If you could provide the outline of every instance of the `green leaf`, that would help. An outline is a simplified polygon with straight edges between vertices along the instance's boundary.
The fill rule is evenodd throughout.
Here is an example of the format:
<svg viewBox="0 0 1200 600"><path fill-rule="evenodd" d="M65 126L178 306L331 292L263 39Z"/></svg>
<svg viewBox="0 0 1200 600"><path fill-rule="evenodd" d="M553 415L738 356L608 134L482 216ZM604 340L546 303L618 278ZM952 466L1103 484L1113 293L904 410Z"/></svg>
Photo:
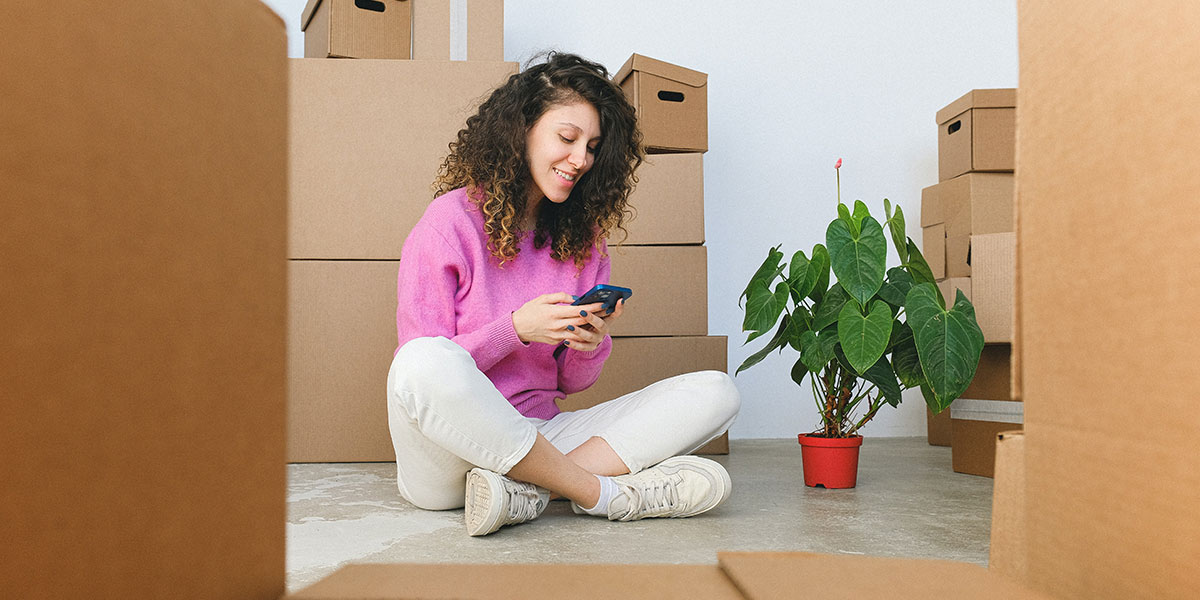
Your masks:
<svg viewBox="0 0 1200 600"><path fill-rule="evenodd" d="M814 317L811 326L813 330L819 331L832 324L836 323L843 307L849 300L840 283L835 283L828 291L814 309Z"/></svg>
<svg viewBox="0 0 1200 600"><path fill-rule="evenodd" d="M905 219L901 207L897 205L895 208L895 215L889 214L887 220L887 224L895 247L902 263L907 263L909 259L906 242L906 228ZM885 207L889 203L885 197Z"/></svg>
<svg viewBox="0 0 1200 600"><path fill-rule="evenodd" d="M881 356L872 366L863 373L862 377L875 385L882 394L886 402L896 408L901 401L901 389L896 374L885 356Z"/></svg>
<svg viewBox="0 0 1200 600"><path fill-rule="evenodd" d="M907 388L918 386L925 383L925 378L923 373L912 330L906 323L894 324L892 339L890 343L891 349L891 358L892 366L902 385Z"/></svg>
<svg viewBox="0 0 1200 600"><path fill-rule="evenodd" d="M838 337L847 359L856 372L863 373L879 360L885 351L890 337L893 317L891 310L885 302L877 300L871 304L869 313L865 315L856 306L849 304L843 307L838 320Z"/></svg>
<svg viewBox="0 0 1200 600"><path fill-rule="evenodd" d="M927 404L927 405L934 414L939 414L949 406L942 407L938 400L929 387L927 383L921 383L920 388L921 392Z"/></svg>
<svg viewBox="0 0 1200 600"><path fill-rule="evenodd" d="M854 205L853 212L851 217L857 229L861 231L861 224L866 217L870 216L868 207L860 200L856 200Z"/></svg>
<svg viewBox="0 0 1200 600"><path fill-rule="evenodd" d="M787 341L786 330L791 322L787 314L785 314L775 334L765 347L747 358L738 368L735 372L735 376L744 370L760 362L772 351L784 345Z"/></svg>
<svg viewBox="0 0 1200 600"><path fill-rule="evenodd" d="M812 291L808 296L815 302L819 302L824 296L829 289L830 269L830 259L828 251L824 245L819 243L814 246L809 268L816 273L816 281Z"/></svg>
<svg viewBox="0 0 1200 600"><path fill-rule="evenodd" d="M885 301L894 308L898 313L898 309L904 306L906 298L908 292L915 283L912 277L902 267L894 267L887 271L887 276L884 283L878 293L879 297Z"/></svg>
<svg viewBox="0 0 1200 600"><path fill-rule="evenodd" d="M926 283L935 284L936 282L931 269L921 253L911 238L907 238L908 259L904 265L917 284Z"/></svg>
<svg viewBox="0 0 1200 600"><path fill-rule="evenodd" d="M801 359L797 359L792 368L790 374L793 381L798 385L803 385L804 377L808 375L808 371Z"/></svg>
<svg viewBox="0 0 1200 600"><path fill-rule="evenodd" d="M934 284L922 283L913 287L906 299L907 323L912 329L924 376L938 406L944 409L967 388L974 375L984 343L984 338L976 321L973 307L960 290L952 308L948 310L939 303L940 294Z"/></svg>
<svg viewBox="0 0 1200 600"><path fill-rule="evenodd" d="M886 240L881 225L870 216L865 216L862 221L860 233L856 234L841 220L834 220L827 229L826 242L830 253L832 269L843 289L862 306L866 305L869 299L876 294L882 285L885 274L886 252Z"/></svg>
<svg viewBox="0 0 1200 600"><path fill-rule="evenodd" d="M809 372L817 373L835 358L835 347L838 342L838 337L835 329L831 328L815 334L812 330L804 332L801 336L801 343L802 347L800 359Z"/></svg>
<svg viewBox="0 0 1200 600"><path fill-rule="evenodd" d="M799 305L802 300L809 295L816 283L819 275L816 268L820 266L809 261L802 249L794 254L789 265L789 273L788 282L791 289L791 294L794 302Z"/></svg>
<svg viewBox="0 0 1200 600"><path fill-rule="evenodd" d="M838 211L838 219L845 223L848 228L852 230L856 230L856 224L850 212L850 209L846 205L839 202L837 209Z"/></svg>
<svg viewBox="0 0 1200 600"><path fill-rule="evenodd" d="M779 318L785 307L788 291L787 285L781 281L777 286L774 293L764 284L756 284L750 288L746 306L746 312L743 324L743 331L753 331L754 333L747 339L747 343L771 330Z"/></svg>
<svg viewBox="0 0 1200 600"><path fill-rule="evenodd" d="M801 335L810 328L811 319L806 310L801 307L792 312L792 317L785 333L784 334L786 342L795 350L800 351L802 348Z"/></svg>
<svg viewBox="0 0 1200 600"><path fill-rule="evenodd" d="M740 307L743 299L747 298L753 287L760 285L769 289L775 278L782 273L783 269L779 262L783 259L783 253L779 251L779 245L769 250L768 256L760 266L755 273L739 298L738 302Z"/></svg>

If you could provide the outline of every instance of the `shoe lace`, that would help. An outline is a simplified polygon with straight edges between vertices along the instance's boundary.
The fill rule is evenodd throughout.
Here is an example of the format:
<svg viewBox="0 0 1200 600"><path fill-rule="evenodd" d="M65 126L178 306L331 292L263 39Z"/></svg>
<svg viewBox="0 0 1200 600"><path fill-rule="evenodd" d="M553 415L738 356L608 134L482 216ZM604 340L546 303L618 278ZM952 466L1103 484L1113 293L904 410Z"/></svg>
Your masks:
<svg viewBox="0 0 1200 600"><path fill-rule="evenodd" d="M538 516L541 511L541 497L534 486L512 486L507 490L509 495L508 509L510 518L516 522L528 521Z"/></svg>
<svg viewBox="0 0 1200 600"><path fill-rule="evenodd" d="M668 479L657 478L646 482L632 490L639 500L634 506L638 507L629 516L660 514L668 512L673 508L678 499L678 492L674 482Z"/></svg>

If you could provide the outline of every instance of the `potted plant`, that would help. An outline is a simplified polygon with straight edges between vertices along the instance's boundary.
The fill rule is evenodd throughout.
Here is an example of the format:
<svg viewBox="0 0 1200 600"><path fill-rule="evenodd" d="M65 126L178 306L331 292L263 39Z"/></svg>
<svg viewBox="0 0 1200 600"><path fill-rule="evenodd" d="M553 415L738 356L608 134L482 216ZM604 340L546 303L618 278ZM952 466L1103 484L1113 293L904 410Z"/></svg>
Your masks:
<svg viewBox="0 0 1200 600"><path fill-rule="evenodd" d="M830 488L855 487L858 453L862 438L859 432L884 405L899 406L903 389L919 387L930 409L937 413L947 408L971 383L984 343L971 303L960 291L949 308L922 253L906 234L903 210L884 199L885 223L879 223L860 200L851 208L840 201L840 158L835 165L838 197L837 216L827 227L825 244L815 244L810 255L798 250L787 263L779 246L772 248L738 300L745 301L744 331L750 332L747 343L774 331L766 346L746 359L734 375L762 361L769 353L790 348L799 354L789 374L802 388L807 378L821 420L814 432L797 436L802 447L805 485ZM889 236L901 264L886 268Z"/></svg>

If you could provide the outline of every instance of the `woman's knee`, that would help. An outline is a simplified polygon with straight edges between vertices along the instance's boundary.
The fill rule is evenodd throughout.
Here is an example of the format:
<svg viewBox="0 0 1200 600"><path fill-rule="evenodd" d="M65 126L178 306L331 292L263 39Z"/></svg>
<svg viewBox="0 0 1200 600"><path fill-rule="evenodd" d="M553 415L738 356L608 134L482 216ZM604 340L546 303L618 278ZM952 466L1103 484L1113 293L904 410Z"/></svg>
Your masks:
<svg viewBox="0 0 1200 600"><path fill-rule="evenodd" d="M740 393L730 376L724 372L712 370L695 373L697 386L703 391L702 395L713 419L723 422L731 422L737 415L740 410L741 402Z"/></svg>
<svg viewBox="0 0 1200 600"><path fill-rule="evenodd" d="M462 379L458 376L463 370L476 368L473 358L464 349L444 337L423 337L410 340L400 348L393 360L389 379L393 387L415 390L429 385L443 387Z"/></svg>

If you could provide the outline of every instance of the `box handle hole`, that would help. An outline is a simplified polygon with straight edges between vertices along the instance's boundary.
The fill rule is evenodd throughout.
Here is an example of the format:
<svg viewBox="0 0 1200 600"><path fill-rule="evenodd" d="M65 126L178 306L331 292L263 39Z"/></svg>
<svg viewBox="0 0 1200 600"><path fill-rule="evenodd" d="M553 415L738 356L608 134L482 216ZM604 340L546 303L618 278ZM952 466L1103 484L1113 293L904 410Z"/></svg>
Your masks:
<svg viewBox="0 0 1200 600"><path fill-rule="evenodd" d="M660 100L671 102L684 102L684 94L680 92L668 91L660 91L656 94Z"/></svg>
<svg viewBox="0 0 1200 600"><path fill-rule="evenodd" d="M947 134L952 134L956 132L961 129L963 121L959 120L952 123L948 126Z"/></svg>
<svg viewBox="0 0 1200 600"><path fill-rule="evenodd" d="M376 0L355 0L355 6L358 8L383 13L386 8L383 2Z"/></svg>

